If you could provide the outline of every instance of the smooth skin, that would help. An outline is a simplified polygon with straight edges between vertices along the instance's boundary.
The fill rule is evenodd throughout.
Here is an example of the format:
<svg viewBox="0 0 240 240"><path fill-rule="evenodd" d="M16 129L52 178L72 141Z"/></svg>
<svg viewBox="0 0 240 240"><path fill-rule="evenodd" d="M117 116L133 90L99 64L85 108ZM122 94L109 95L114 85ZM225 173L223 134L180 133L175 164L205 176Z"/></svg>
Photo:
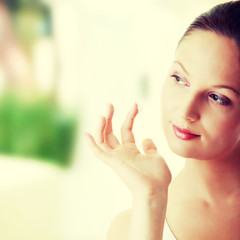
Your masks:
<svg viewBox="0 0 240 240"><path fill-rule="evenodd" d="M101 118L95 138L88 134L89 145L96 156L101 159L114 169L133 194L133 204L132 209L119 215L113 222L109 231L108 240L161 240L165 218L177 239L182 240L188 240L197 239L201 240L226 239L236 240L240 239L240 123L240 78L239 51L236 44L233 40L208 31L195 30L181 41L176 51L176 55L163 87L162 102L163 127L170 149L187 160L183 169L175 179L171 182L171 174L164 160L158 152L156 146L149 138L143 142L144 153L140 153L135 144L134 136L132 131L134 119L138 112L136 103L127 115L121 130L122 140L121 144L114 135L112 129L113 106L109 104L106 116ZM191 140L182 140L174 134L173 124L191 131L200 136Z"/></svg>
<svg viewBox="0 0 240 240"><path fill-rule="evenodd" d="M125 119L121 129L122 145L113 133L112 126L112 120L114 109L110 103L107 107L107 112L105 117L101 117L96 133L95 139L89 134L87 134L88 141L91 148L95 155L109 165L119 176L127 186L133 195L133 205L131 217L129 213L121 214L111 227L108 239L150 240L157 240L161 239L166 210L168 191L168 187L171 180L171 174L164 160L159 154L155 145L151 139L144 140L143 145L144 154L140 152L136 145L132 130L134 120L138 112L137 104L133 104ZM124 232L123 228L127 229Z"/></svg>
<svg viewBox="0 0 240 240"><path fill-rule="evenodd" d="M178 239L188 240L192 239L209 240L213 239L224 240L228 239L235 240L240 239L240 141L240 60L239 49L233 40L216 34L212 32L196 30L183 40L176 51L175 58L163 87L162 101L166 103L162 105L163 117L163 126L168 143L173 152L187 159L184 168L171 184L169 190L169 199L166 217L171 228ZM186 128L201 136L191 141L184 141L176 137L173 131L173 124Z"/></svg>

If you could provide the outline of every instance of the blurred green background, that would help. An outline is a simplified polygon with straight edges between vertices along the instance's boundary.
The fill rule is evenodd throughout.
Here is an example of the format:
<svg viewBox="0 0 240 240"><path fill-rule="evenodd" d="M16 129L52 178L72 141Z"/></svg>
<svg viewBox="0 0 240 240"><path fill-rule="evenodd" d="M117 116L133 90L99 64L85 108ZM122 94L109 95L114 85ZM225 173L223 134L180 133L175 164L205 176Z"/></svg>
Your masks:
<svg viewBox="0 0 240 240"><path fill-rule="evenodd" d="M74 143L77 125L76 118L73 116L69 115L62 110L59 105L45 98L39 99L24 100L11 94L6 94L0 98L0 152L6 154L24 157L36 158L40 160L59 164L61 166L69 166Z"/></svg>
<svg viewBox="0 0 240 240"><path fill-rule="evenodd" d="M51 47L51 42L53 38L52 27L52 21L50 8L45 2L37 0L10 0L0 3L0 15L2 22L2 26L0 36L0 49L2 52L0 59L1 69L4 74L3 79L0 79L1 84L0 103L0 154L4 154L35 159L56 164L63 167L70 167L78 125L77 115L65 110L59 102L57 92L58 85L57 78L56 69L50 70L50 74L41 76L47 69L43 67L39 70L40 80L34 70L38 68L34 65L41 65L45 61L49 58L46 54L42 56L42 49L37 53L40 57L40 64L39 63L39 58L36 54L36 46L41 45ZM45 82L49 85L47 91L41 90L38 85L40 81ZM55 55L53 54L49 57L54 61L53 67L57 66Z"/></svg>
<svg viewBox="0 0 240 240"><path fill-rule="evenodd" d="M18 39L22 44L23 46L31 52L32 47L37 40L43 36L51 36L52 32L51 13L49 6L43 1L39 0L6 0L6 5L10 12L12 18L13 24L14 29Z"/></svg>

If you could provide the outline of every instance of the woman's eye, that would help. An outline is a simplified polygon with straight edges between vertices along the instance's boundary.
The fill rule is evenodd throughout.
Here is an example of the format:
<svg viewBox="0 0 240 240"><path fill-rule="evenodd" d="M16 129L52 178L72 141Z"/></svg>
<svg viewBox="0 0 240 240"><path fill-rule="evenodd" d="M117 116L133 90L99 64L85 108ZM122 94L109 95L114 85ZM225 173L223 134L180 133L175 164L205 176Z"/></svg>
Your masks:
<svg viewBox="0 0 240 240"><path fill-rule="evenodd" d="M231 104L231 100L227 98L223 98L217 95L217 94L212 93L208 95L210 96L209 97L214 100L217 104L224 105L229 105Z"/></svg>
<svg viewBox="0 0 240 240"><path fill-rule="evenodd" d="M187 86L189 86L189 83L185 81L185 80L180 77L176 75L171 75L171 77L175 79L176 83Z"/></svg>

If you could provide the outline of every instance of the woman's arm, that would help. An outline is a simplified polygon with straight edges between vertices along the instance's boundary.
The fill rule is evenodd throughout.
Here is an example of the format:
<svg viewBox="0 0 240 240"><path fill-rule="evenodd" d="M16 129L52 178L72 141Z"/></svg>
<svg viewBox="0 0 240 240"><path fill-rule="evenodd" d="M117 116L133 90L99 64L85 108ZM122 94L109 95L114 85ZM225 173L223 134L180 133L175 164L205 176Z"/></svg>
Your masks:
<svg viewBox="0 0 240 240"><path fill-rule="evenodd" d="M166 211L166 207L159 205L160 200L156 198L155 200L152 201L152 205L149 201L135 202L133 209L125 211L119 214L112 222L109 228L107 240L119 240L140 239L138 240L145 239L154 239L161 240L162 236L165 218ZM154 201L157 200L156 207Z"/></svg>
<svg viewBox="0 0 240 240"><path fill-rule="evenodd" d="M150 139L146 139L143 143L143 149L144 153L141 153L136 146L134 136L132 131L134 119L138 113L138 109L135 103L127 115L121 129L122 143L120 143L113 133L112 126L113 106L109 104L106 116L101 118L97 130L96 136L94 139L92 135L87 134L88 141L91 148L95 155L109 165L119 176L127 186L132 193L133 197L133 203L127 236L120 240L161 240L165 218L167 202L168 187L171 180L171 174L167 165L164 160L159 154L155 145ZM117 229L123 224L120 217L111 227ZM117 240L117 237L110 237L109 240ZM117 232L110 229L110 232ZM119 229L119 234L121 234L121 230Z"/></svg>
<svg viewBox="0 0 240 240"><path fill-rule="evenodd" d="M125 211L119 214L112 222L109 229L107 240L127 240L136 239L140 240L153 239L161 240L162 238L164 224L167 204L160 204L164 197L163 196L159 199L158 197L154 198L150 201L151 200L143 200L137 199L139 200L134 201L133 208L130 210Z"/></svg>
<svg viewBox="0 0 240 240"><path fill-rule="evenodd" d="M128 240L136 240L134 239L143 240L162 240L163 231L165 218L166 214L167 200L167 194L168 193L164 194L160 193L162 194L157 194L148 199L137 199L133 200L132 214L129 233Z"/></svg>

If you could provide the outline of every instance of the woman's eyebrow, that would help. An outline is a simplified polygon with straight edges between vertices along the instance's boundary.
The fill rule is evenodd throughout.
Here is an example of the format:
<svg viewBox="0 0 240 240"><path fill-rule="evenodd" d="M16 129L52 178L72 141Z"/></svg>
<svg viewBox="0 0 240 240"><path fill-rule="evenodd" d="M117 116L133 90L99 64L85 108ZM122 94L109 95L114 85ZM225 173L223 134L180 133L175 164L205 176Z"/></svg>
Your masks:
<svg viewBox="0 0 240 240"><path fill-rule="evenodd" d="M232 87L225 85L216 85L212 87L219 88L224 88L228 89L232 91L237 95L240 96L240 94L237 90Z"/></svg>
<svg viewBox="0 0 240 240"><path fill-rule="evenodd" d="M179 65L180 65L180 66L188 76L189 74L185 68L182 63L176 60L172 63L175 63Z"/></svg>

